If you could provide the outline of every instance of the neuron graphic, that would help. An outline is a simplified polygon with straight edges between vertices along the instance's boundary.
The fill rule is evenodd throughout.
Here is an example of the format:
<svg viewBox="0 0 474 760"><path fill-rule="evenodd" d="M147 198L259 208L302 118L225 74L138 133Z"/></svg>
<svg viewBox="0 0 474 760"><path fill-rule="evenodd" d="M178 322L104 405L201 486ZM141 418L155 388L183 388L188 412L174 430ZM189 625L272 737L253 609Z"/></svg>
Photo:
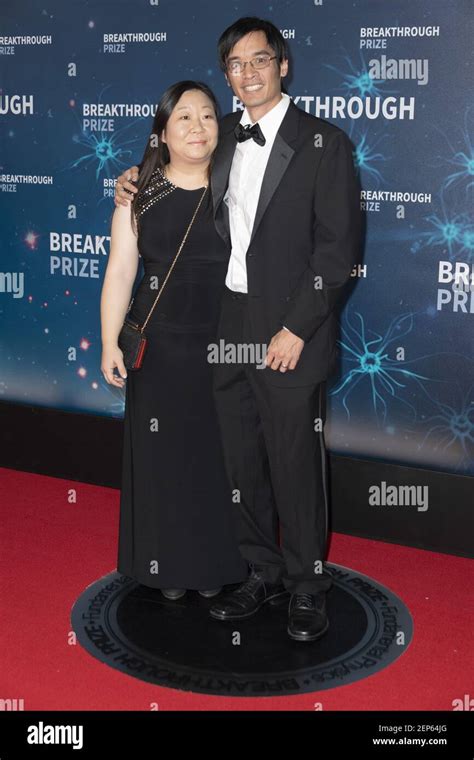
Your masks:
<svg viewBox="0 0 474 760"><path fill-rule="evenodd" d="M453 446L457 447L460 453L459 460L459 467L467 468L472 464L474 453L474 409L473 390L472 385L458 406L431 400L436 406L438 413L425 419L425 424L433 423L417 448L421 449L432 436L437 436L437 441L434 447L436 451L440 449L445 451Z"/></svg>
<svg viewBox="0 0 474 760"><path fill-rule="evenodd" d="M355 144L355 150L353 151L354 163L357 170L367 173L371 178L375 179L377 186L383 181L383 177L381 173L373 164L377 162L384 162L388 160L382 153L375 152L375 145L380 141L380 137L371 147L367 141L367 132Z"/></svg>
<svg viewBox="0 0 474 760"><path fill-rule="evenodd" d="M474 226L472 225L462 230L460 243L461 243L460 255L466 258L470 261L473 259L474 249Z"/></svg>
<svg viewBox="0 0 474 760"><path fill-rule="evenodd" d="M111 394L115 401L106 407L111 410L114 416L123 416L125 409L125 388L121 389L116 386L110 385L102 379L100 382L100 386L106 393Z"/></svg>
<svg viewBox="0 0 474 760"><path fill-rule="evenodd" d="M108 136L101 134L99 138L93 133L87 133L83 132L81 136L77 136L74 141L90 149L88 153L71 163L71 168L76 168L85 161L92 162L97 161L96 176L99 180L99 176L105 166L107 168L106 175L110 177L109 167L114 170L114 174L117 174L119 169L128 165L120 159L126 156L131 156L132 150L125 150L116 144L119 135L115 132L112 136Z"/></svg>
<svg viewBox="0 0 474 760"><path fill-rule="evenodd" d="M472 218L472 191L474 184L474 152L473 141L469 133L469 122L472 108L468 108L465 113L463 126L461 132L463 143L463 150L456 150L448 136L438 128L445 139L451 153L448 158L437 156L441 164L447 164L458 169L445 177L441 185L440 194L440 202L441 210L439 214L433 214L425 219L432 226L432 231L421 234L427 246L438 246L446 250L451 260L459 257L466 261L471 262L473 258L474 246L474 224ZM468 212L458 213L453 209L456 202L456 195L452 192L458 185L461 189L464 184L469 203ZM446 198L449 198L451 208L448 212Z"/></svg>
<svg viewBox="0 0 474 760"><path fill-rule="evenodd" d="M446 204L442 191L440 195L441 201L441 210L440 214L432 214L424 219L430 224L432 228L431 232L422 233L425 246L429 246L440 247L448 253L450 260L454 259L459 255L471 257L473 252L474 226L467 213L459 213L449 212L446 208Z"/></svg>
<svg viewBox="0 0 474 760"><path fill-rule="evenodd" d="M376 79L371 77L361 54L361 57L359 69L353 64L349 56L345 54L344 59L349 70L343 71L330 64L325 64L326 67L336 72L342 79L341 87L348 95L352 96L356 95L362 97L380 96L384 94L379 85L384 84L385 80ZM385 93L393 93L397 91L385 90Z"/></svg>
<svg viewBox="0 0 474 760"><path fill-rule="evenodd" d="M366 328L361 313L356 313L359 329L353 326L347 315L341 328L344 340L338 341L345 353L345 360L355 365L341 380L331 392L332 395L342 394L342 403L350 420L350 411L347 404L350 394L362 380L368 382L373 408L376 416L382 413L383 424L386 420L387 410L386 397L393 397L410 408L415 417L416 411L412 404L401 398L399 393L407 384L400 379L418 381L430 379L405 368L408 362L403 362L390 358L387 349L395 341L409 334L413 327L413 315L408 313L393 319L384 336ZM369 334L374 337L369 339Z"/></svg>
<svg viewBox="0 0 474 760"><path fill-rule="evenodd" d="M464 117L464 123L461 132L463 146L461 150L456 150L448 136L438 128L445 139L450 151L450 156L447 158L441 156L437 156L442 164L446 163L455 168L455 171L445 177L442 187L445 189L462 183L466 183L466 194L474 185L474 137L471 137L469 123L471 116L472 106L466 110Z"/></svg>
<svg viewBox="0 0 474 760"><path fill-rule="evenodd" d="M113 133L102 131L97 133L84 130L76 113L74 112L75 117L79 124L80 133L73 135L73 141L86 149L85 153L67 166L65 170L76 168L83 164L96 164L96 180L104 170L108 178L114 177L129 165L129 160L123 161L124 157L130 157L135 151L143 146L143 137L123 140L123 134L138 122L146 120L145 117L140 117L125 124L122 128L116 129ZM101 103L102 97L107 87L99 95L99 103ZM125 146L134 146L134 150Z"/></svg>

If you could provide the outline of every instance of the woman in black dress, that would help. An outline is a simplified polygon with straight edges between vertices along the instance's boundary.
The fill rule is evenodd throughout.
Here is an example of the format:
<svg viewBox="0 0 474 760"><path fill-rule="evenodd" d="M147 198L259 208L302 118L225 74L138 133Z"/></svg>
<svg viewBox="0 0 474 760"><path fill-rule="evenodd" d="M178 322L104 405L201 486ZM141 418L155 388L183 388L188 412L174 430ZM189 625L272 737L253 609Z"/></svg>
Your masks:
<svg viewBox="0 0 474 760"><path fill-rule="evenodd" d="M209 179L210 163L218 137L217 104L211 90L201 83L187 81L171 86L161 98L141 166L138 190L130 209L119 205L113 215L110 256L102 290L101 309L103 354L101 368L107 382L126 389L118 554L117 570L144 585L160 589L167 598L176 599L192 588L209 597L218 593L223 585L245 581L249 571L239 552L235 536L230 487L226 477L212 392L212 368L207 359L209 344L214 343L229 253L214 227ZM130 299L140 254L145 271L136 291L129 317L142 325L165 278L200 200L201 205L180 255L147 326L148 345L140 370L126 372L117 339Z"/></svg>

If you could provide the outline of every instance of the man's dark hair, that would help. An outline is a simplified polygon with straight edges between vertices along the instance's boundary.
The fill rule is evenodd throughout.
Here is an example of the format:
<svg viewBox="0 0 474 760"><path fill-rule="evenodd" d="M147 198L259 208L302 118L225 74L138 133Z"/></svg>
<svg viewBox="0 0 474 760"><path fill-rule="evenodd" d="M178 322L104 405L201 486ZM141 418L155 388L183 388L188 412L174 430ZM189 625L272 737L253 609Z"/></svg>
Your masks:
<svg viewBox="0 0 474 760"><path fill-rule="evenodd" d="M279 65L288 57L286 43L280 31L269 21L254 17L244 17L239 19L226 29L219 38L218 45L218 53L219 63L224 72L226 69L226 63L232 49L243 37L251 32L256 32L261 31L265 33L269 45L274 50Z"/></svg>

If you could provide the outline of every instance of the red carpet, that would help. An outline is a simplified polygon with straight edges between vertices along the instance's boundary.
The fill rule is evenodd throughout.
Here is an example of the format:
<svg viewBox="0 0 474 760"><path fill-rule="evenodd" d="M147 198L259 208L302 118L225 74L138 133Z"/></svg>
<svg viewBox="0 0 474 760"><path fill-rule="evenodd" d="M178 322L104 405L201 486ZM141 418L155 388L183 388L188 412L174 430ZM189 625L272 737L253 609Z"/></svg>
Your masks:
<svg viewBox="0 0 474 760"><path fill-rule="evenodd" d="M406 653L388 668L360 682L317 693L275 698L223 698L156 687L104 666L74 643L69 624L69 612L79 594L96 579L115 569L119 496L117 490L0 468L1 497L2 631L0 695L3 699L24 699L24 710L150 710L154 703L161 710L313 710L318 702L324 710L452 710L452 701L472 692L473 671L471 646L473 569L472 560L337 534L332 537L329 561L351 567L388 586L405 601L414 619L414 639Z"/></svg>

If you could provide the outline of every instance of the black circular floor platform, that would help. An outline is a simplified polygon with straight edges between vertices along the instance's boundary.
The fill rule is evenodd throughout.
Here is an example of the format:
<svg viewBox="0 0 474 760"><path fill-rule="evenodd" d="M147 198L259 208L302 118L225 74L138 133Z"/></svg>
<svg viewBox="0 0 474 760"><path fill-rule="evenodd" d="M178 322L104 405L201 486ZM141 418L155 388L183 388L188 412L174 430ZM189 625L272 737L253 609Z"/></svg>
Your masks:
<svg viewBox="0 0 474 760"><path fill-rule="evenodd" d="M346 684L366 677L386 667L406 651L412 636L412 619L405 605L393 593L370 578L345 567L327 563L326 568L333 578L333 586L326 599L330 628L321 639L312 643L293 641L287 635L288 595L276 606L265 605L252 617L241 621L221 622L210 617L208 611L217 598L204 599L196 592L189 592L178 601L167 601L159 591L139 584L131 578L113 572L90 585L77 600L71 612L71 623L81 645L95 657L112 667L147 682L181 690L225 696L281 696L322 690ZM230 593L236 586L228 586L222 593Z"/></svg>

